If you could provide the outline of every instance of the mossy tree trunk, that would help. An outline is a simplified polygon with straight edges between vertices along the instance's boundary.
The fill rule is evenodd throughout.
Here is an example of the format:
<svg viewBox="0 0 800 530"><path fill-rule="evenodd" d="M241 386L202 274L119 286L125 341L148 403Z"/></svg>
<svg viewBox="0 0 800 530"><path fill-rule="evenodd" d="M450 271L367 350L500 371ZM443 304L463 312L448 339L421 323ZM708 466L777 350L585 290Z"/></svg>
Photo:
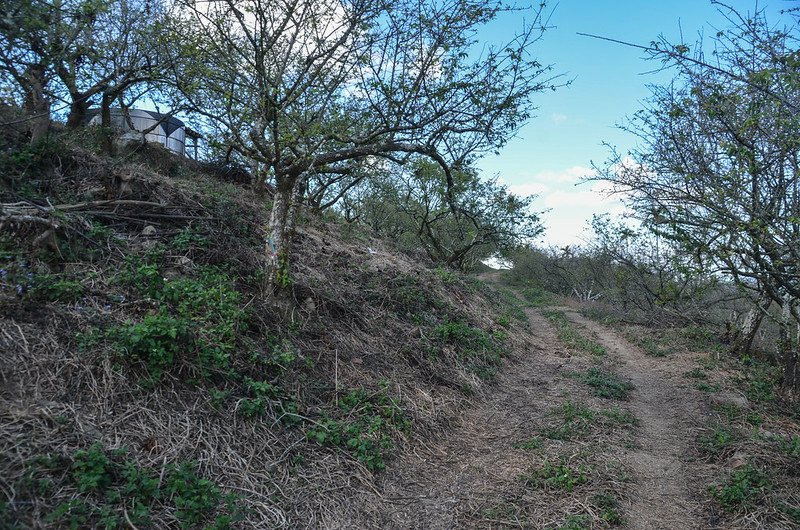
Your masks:
<svg viewBox="0 0 800 530"><path fill-rule="evenodd" d="M791 400L800 399L800 322L798 318L796 301L785 295L781 309L781 314L779 344L779 356L783 371L782 389L787 397Z"/></svg>
<svg viewBox="0 0 800 530"><path fill-rule="evenodd" d="M751 353L752 346L759 329L763 320L765 313L772 303L771 299L765 294L761 294L755 305L746 313L740 327L736 321L730 323L730 348L731 352L737 355L747 355Z"/></svg>
<svg viewBox="0 0 800 530"><path fill-rule="evenodd" d="M44 90L47 82L45 76L45 67L41 64L35 64L28 67L25 73L23 83L25 91L24 109L30 120L31 142L32 144L36 143L46 136L50 126L50 103L45 95Z"/></svg>
<svg viewBox="0 0 800 530"><path fill-rule="evenodd" d="M286 175L281 175L276 178L276 186L268 229L267 254L267 276L270 284L275 292L288 288L291 282L290 275L290 268L291 244L297 217L300 210L304 188L304 181L298 173Z"/></svg>

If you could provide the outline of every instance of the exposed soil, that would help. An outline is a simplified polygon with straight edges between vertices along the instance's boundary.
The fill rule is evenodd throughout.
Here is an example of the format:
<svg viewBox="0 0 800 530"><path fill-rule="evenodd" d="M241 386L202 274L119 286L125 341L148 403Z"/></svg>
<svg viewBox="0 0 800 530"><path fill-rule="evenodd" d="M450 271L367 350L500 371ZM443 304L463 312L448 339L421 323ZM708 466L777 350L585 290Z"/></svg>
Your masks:
<svg viewBox="0 0 800 530"><path fill-rule="evenodd" d="M551 402L556 399L559 391L557 373L569 355L557 346L552 334L534 313L531 323L539 346L532 344L520 361L501 375L496 388L479 407L466 411L458 425L446 437L397 463L386 477L383 488L386 500L396 508L389 514L389 521L398 527L439 529L460 527L473 520L488 498L501 496L529 464L525 455L513 448L513 442L524 438L531 433L531 424L545 415Z"/></svg>
<svg viewBox="0 0 800 530"><path fill-rule="evenodd" d="M691 495L692 488L689 483L695 475L687 459L697 432L697 423L703 414L703 405L698 395L686 385L684 374L691 364L675 356L670 361L649 357L613 331L572 311L567 311L569 320L596 334L597 340L608 350L612 360L618 363L617 372L627 377L635 386L629 405L640 422L639 448L626 453L625 458L633 472L637 486L625 510L631 529L657 529L700 528L700 505Z"/></svg>
<svg viewBox="0 0 800 530"><path fill-rule="evenodd" d="M703 412L700 397L684 383L685 361L672 364L650 358L613 331L587 319L568 308L562 308L573 323L588 330L609 351L602 364L636 385L629 401L620 403L636 415L640 424L632 433L634 439L624 443L618 438L572 443L547 441L537 456L514 445L536 434L566 399L608 408L611 403L591 397L583 384L568 376L598 364L598 359L569 353L558 340L554 328L538 310L525 309L531 327L528 342L498 378L497 385L475 407L465 411L458 424L434 442L418 446L414 452L399 456L380 481L382 503L365 502L363 518L349 523L372 527L444 529L451 528L559 528L567 517L584 517L583 524L601 527L590 500L597 491L613 491L619 500L624 527L647 529L701 528L700 507L691 492L692 470L686 456L697 433L695 424ZM558 452L572 458L591 451L596 467L605 471L604 479L592 479L594 487L556 492L524 487L519 475Z"/></svg>

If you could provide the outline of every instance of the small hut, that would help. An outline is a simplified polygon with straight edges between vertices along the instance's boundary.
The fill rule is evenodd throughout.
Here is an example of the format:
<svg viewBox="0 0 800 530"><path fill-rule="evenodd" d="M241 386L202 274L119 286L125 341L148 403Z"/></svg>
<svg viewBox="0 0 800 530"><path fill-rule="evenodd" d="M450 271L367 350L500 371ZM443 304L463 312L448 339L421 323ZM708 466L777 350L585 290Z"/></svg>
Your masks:
<svg viewBox="0 0 800 530"><path fill-rule="evenodd" d="M143 134L147 142L156 143L181 156L189 156L196 159L198 154L198 140L203 137L197 132L187 128L183 122L176 117L152 111L137 109L130 109L126 111L119 109L111 109L111 127L123 131L135 131ZM89 113L89 123L93 125L101 125L100 109L91 109ZM193 151L192 156L186 153L186 142L187 138L191 140L190 147Z"/></svg>

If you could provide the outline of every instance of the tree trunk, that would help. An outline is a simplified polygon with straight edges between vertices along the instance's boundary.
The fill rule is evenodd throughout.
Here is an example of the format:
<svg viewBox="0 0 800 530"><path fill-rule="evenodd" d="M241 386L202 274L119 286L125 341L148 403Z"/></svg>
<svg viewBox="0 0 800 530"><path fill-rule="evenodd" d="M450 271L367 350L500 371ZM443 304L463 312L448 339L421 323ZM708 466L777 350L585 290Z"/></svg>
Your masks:
<svg viewBox="0 0 800 530"><path fill-rule="evenodd" d="M115 97L112 93L103 93L101 104L101 127L102 129L101 148L104 153L108 155L112 155L114 146L113 137L114 133L111 129L111 104Z"/></svg>
<svg viewBox="0 0 800 530"><path fill-rule="evenodd" d="M268 258L267 269L269 282L275 290L286 289L290 284L290 267L291 241L295 222L299 209L299 204L302 192L302 180L296 176L287 176L279 179L275 191L269 225L269 237L267 243L267 252Z"/></svg>
<svg viewBox="0 0 800 530"><path fill-rule="evenodd" d="M84 125L87 112L91 104L91 103L79 94L75 96L73 93L66 125L70 128L74 129Z"/></svg>
<svg viewBox="0 0 800 530"><path fill-rule="evenodd" d="M730 348L731 352L737 355L746 355L750 354L753 342L761 324L764 316L764 312L772 302L767 295L762 294L754 306L746 314L742 324L731 331L731 344ZM738 322L732 322L731 326L737 326Z"/></svg>
<svg viewBox="0 0 800 530"><path fill-rule="evenodd" d="M800 398L800 323L793 317L792 310L793 301L788 295L784 295L784 300L781 308L782 312L780 324L779 349L779 355L783 370L782 390L792 399Z"/></svg>
<svg viewBox="0 0 800 530"><path fill-rule="evenodd" d="M50 103L45 96L44 89L46 84L45 73L45 66L38 64L29 66L25 74L26 82L26 91L24 103L24 109L30 120L31 142L33 144L38 142L46 135L49 130L50 122Z"/></svg>

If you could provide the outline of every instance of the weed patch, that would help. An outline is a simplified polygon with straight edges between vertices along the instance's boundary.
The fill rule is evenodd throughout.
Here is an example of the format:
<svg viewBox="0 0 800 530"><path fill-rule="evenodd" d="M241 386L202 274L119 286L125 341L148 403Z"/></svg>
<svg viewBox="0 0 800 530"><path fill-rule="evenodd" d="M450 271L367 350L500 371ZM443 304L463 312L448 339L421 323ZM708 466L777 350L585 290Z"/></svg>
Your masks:
<svg viewBox="0 0 800 530"><path fill-rule="evenodd" d="M543 447L543 441L539 436L535 436L524 441L518 442L512 446L517 449L528 450L537 450Z"/></svg>
<svg viewBox="0 0 800 530"><path fill-rule="evenodd" d="M792 458L800 459L800 436L794 435L796 436L783 436L777 438L777 447L780 452Z"/></svg>
<svg viewBox="0 0 800 530"><path fill-rule="evenodd" d="M709 393L714 393L719 392L721 386L717 383L711 384L704 382L698 382L695 386L698 390Z"/></svg>
<svg viewBox="0 0 800 530"><path fill-rule="evenodd" d="M586 515L568 515L565 520L563 524L558 527L558 530L587 530L591 528L591 518Z"/></svg>
<svg viewBox="0 0 800 530"><path fill-rule="evenodd" d="M390 306L396 314L410 319L417 318L422 318L426 315L445 311L447 307L444 301L435 296L432 290L424 285L422 279L418 276L410 274L404 274L389 281L387 286Z"/></svg>
<svg viewBox="0 0 800 530"><path fill-rule="evenodd" d="M548 438L554 440L568 441L580 438L584 436L590 431L596 415L595 411L583 405L574 403L570 401L566 401L556 413L562 421L558 426L545 429L543 434Z"/></svg>
<svg viewBox="0 0 800 530"><path fill-rule="evenodd" d="M764 418L760 413L743 408L734 404L721 403L712 405L714 409L727 424L732 424L736 423L748 428L759 426L764 422Z"/></svg>
<svg viewBox="0 0 800 530"><path fill-rule="evenodd" d="M72 456L42 455L31 460L21 486L34 497L45 498L71 491L69 498L58 503L45 517L46 522L59 527L78 528L92 527L121 528L130 526L153 527L152 516L154 512L170 512L181 528L205 527L219 529L227 528L242 516L236 495L227 494L215 483L198 475L196 465L188 462L157 468L141 467L128 457L124 450L107 451L98 443L87 449L76 451Z"/></svg>
<svg viewBox="0 0 800 530"><path fill-rule="evenodd" d="M748 399L755 402L762 403L774 403L776 399L775 389L779 387L781 376L781 372L780 368L761 361L749 358L744 358L740 360L742 370L744 377L738 382L742 386Z"/></svg>
<svg viewBox="0 0 800 530"><path fill-rule="evenodd" d="M455 321L447 321L433 328L433 338L439 348L446 345L452 347L455 351L459 360L465 364L468 370L485 380L491 380L495 377L497 368L501 364L502 356L506 350L507 335L503 332L496 332L491 334L463 322Z"/></svg>
<svg viewBox="0 0 800 530"><path fill-rule="evenodd" d="M500 302L503 307L501 314L501 317L508 320L513 319L521 323L529 322L523 308L525 303L518 298L511 290L503 288L497 288L496 292L500 295Z"/></svg>
<svg viewBox="0 0 800 530"><path fill-rule="evenodd" d="M447 284L454 284L459 282L459 277L456 272L451 269L440 266L434 269L433 273L443 282Z"/></svg>
<svg viewBox="0 0 800 530"><path fill-rule="evenodd" d="M588 353L592 355L603 356L607 354L606 349L599 343L583 335L574 325L570 323L563 311L553 310L542 310L543 315L555 325L558 339L568 348L573 351Z"/></svg>
<svg viewBox="0 0 800 530"><path fill-rule="evenodd" d="M78 301L83 295L83 287L81 283L73 280L70 280L58 275L40 274L35 277L30 293L31 297L38 300L55 302L70 303Z"/></svg>
<svg viewBox="0 0 800 530"><path fill-rule="evenodd" d="M624 519L620 511L620 506L619 501L611 494L606 492L602 492L592 496L592 502L597 508L597 512L600 519L610 526L617 526L623 524Z"/></svg>
<svg viewBox="0 0 800 530"><path fill-rule="evenodd" d="M521 292L529 307L544 307L552 303L551 294L538 287L532 286L524 288Z"/></svg>
<svg viewBox="0 0 800 530"><path fill-rule="evenodd" d="M554 411L554 415L559 418L560 424L545 429L543 433L546 438L554 440L569 441L584 438L595 428L633 427L639 423L632 413L616 407L604 410L594 410L581 404L577 404L567 400L560 408Z"/></svg>
<svg viewBox="0 0 800 530"><path fill-rule="evenodd" d="M736 443L741 437L736 431L722 426L718 426L709 433L701 435L698 439L698 445L701 452L710 456L718 457L730 451Z"/></svg>
<svg viewBox="0 0 800 530"><path fill-rule="evenodd" d="M521 515L521 511L519 507L512 503L502 503L502 504L483 509L483 517L493 520L519 520Z"/></svg>
<svg viewBox="0 0 800 530"><path fill-rule="evenodd" d="M241 295L233 289L232 278L215 268L202 268L196 278L182 277L172 280L166 279L151 258L144 261L130 260L117 280L142 295L148 296L156 303L157 313L146 317L139 323L129 322L108 331L107 335L124 359L138 361L145 366L147 372L146 383L156 384L165 372L173 368L178 357L192 364L199 370L199 376L205 379L212 371L225 372L231 368L231 357L239 345L238 336L247 330L248 315L241 305Z"/></svg>
<svg viewBox="0 0 800 530"><path fill-rule="evenodd" d="M703 369L699 367L695 367L695 368L685 374L688 378L700 379L704 380L708 378L707 372Z"/></svg>
<svg viewBox="0 0 800 530"><path fill-rule="evenodd" d="M709 492L725 511L732 512L751 505L769 489L769 482L766 476L751 465L747 465L730 473L724 483L710 487Z"/></svg>
<svg viewBox="0 0 800 530"><path fill-rule="evenodd" d="M721 353L725 351L725 346L721 341L719 336L712 330L708 328L696 326L690 326L679 330L680 336L688 348L695 351Z"/></svg>
<svg viewBox="0 0 800 530"><path fill-rule="evenodd" d="M56 302L68 304L75 303L84 296L84 288L80 282L73 280L62 274L50 274L37 271L35 266L31 262L24 258L21 252L10 239L0 236L0 293L5 293L12 296L38 302Z"/></svg>
<svg viewBox="0 0 800 530"><path fill-rule="evenodd" d="M639 421L632 412L615 407L600 412L611 423L622 426L638 426Z"/></svg>
<svg viewBox="0 0 800 530"><path fill-rule="evenodd" d="M577 487L581 485L586 484L589 480L588 474L589 468L583 465L572 466L566 458L561 457L556 461L548 460L544 462L542 466L534 469L520 476L520 478L526 486L537 489L556 490L571 492Z"/></svg>
<svg viewBox="0 0 800 530"><path fill-rule="evenodd" d="M385 387L378 391L371 393L365 389L352 389L338 399L338 407L324 413L322 419L306 426L306 439L322 445L344 449L352 454L370 470L377 471L385 468L386 460L394 450L393 435L400 431L406 431L410 426L410 422L397 401L387 395Z"/></svg>
<svg viewBox="0 0 800 530"><path fill-rule="evenodd" d="M624 381L613 373L603 371L597 368L589 368L585 375L581 378L586 385L592 388L592 394L602 398L624 400L628 398L634 387L631 383Z"/></svg>
<svg viewBox="0 0 800 530"><path fill-rule="evenodd" d="M651 333L643 334L634 329L625 333L625 338L642 349L646 355L653 357L660 358L665 357L671 354L675 353L674 347L670 341L655 336Z"/></svg>

